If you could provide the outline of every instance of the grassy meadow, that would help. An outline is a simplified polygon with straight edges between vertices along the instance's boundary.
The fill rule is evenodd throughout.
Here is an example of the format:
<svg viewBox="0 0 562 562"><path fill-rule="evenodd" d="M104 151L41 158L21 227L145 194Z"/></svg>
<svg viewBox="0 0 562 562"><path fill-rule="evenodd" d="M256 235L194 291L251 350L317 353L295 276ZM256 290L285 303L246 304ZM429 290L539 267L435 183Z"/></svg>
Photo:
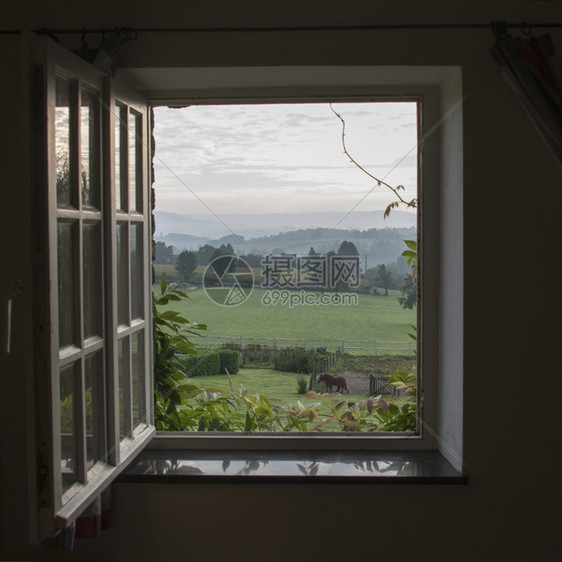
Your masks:
<svg viewBox="0 0 562 562"><path fill-rule="evenodd" d="M267 306L261 302L266 293L265 289L255 288L249 299L238 306L232 307L219 306L207 297L203 289L199 288L189 292L189 300L171 303L162 309L171 309L180 312L191 321L206 324L208 329L201 333L216 336L234 336L280 338L373 340L409 342L408 334L411 330L410 325L416 323L416 310L404 310L397 301L399 291L389 291L388 297L363 294L357 294L358 304L345 306L301 305L291 307L280 304ZM159 295L160 288L155 285L154 290Z"/></svg>

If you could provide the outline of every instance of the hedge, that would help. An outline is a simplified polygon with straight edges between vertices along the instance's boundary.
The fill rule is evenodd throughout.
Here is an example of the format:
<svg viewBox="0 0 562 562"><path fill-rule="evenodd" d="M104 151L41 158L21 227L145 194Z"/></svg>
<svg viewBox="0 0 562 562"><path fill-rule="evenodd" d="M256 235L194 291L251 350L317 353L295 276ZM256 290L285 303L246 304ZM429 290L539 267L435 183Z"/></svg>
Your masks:
<svg viewBox="0 0 562 562"><path fill-rule="evenodd" d="M234 350L223 349L218 351L218 355L220 360L220 364L219 371L222 374L226 374L227 369L230 375L237 373L239 369L239 353Z"/></svg>
<svg viewBox="0 0 562 562"><path fill-rule="evenodd" d="M312 373L318 365L319 359L318 353L313 350L308 350L301 348L286 348L281 350L277 350L272 357L273 368L276 370L300 373Z"/></svg>
<svg viewBox="0 0 562 562"><path fill-rule="evenodd" d="M191 355L184 356L184 366L186 374L191 377L202 376L206 376L219 374L221 363L219 354L215 352L212 352L200 357Z"/></svg>

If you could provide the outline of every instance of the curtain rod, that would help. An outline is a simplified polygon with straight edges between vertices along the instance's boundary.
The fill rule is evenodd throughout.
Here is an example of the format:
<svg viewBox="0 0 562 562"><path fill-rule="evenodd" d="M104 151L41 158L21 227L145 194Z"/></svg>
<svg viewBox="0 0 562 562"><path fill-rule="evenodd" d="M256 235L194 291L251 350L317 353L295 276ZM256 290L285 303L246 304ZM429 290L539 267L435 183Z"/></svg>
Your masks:
<svg viewBox="0 0 562 562"><path fill-rule="evenodd" d="M519 23L509 23L501 21L486 23L455 23L433 24L376 24L352 25L302 26L287 26L247 27L210 27L164 28L135 28L129 27L107 28L50 28L44 27L32 31L42 35L79 34L105 34L113 31L133 38L140 33L264 33L289 32L355 31L388 30L435 30L458 29L489 29L494 30L499 28L504 30L517 28L528 31L534 28L562 28L562 22L536 23L523 22ZM19 34L22 30L0 30L0 34Z"/></svg>

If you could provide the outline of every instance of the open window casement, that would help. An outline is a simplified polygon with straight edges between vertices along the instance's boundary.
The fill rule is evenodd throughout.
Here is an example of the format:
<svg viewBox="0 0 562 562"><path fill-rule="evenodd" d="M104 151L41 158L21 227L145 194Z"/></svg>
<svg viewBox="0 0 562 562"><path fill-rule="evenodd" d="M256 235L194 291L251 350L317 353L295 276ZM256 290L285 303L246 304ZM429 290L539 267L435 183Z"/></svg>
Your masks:
<svg viewBox="0 0 562 562"><path fill-rule="evenodd" d="M35 494L39 515L37 523L37 537L48 535L70 524L148 442L154 433L152 422L152 329L150 291L151 226L148 106L138 96L46 38L31 38L33 151L34 155L33 195L36 212L36 253L35 257L36 299L36 340L41 359L35 369L35 411L37 480Z"/></svg>

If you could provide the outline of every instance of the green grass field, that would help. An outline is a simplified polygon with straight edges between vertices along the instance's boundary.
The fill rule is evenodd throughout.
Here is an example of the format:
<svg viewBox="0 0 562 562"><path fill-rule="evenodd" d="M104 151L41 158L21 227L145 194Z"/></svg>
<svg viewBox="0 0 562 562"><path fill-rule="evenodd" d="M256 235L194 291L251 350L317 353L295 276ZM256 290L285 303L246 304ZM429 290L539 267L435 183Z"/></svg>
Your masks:
<svg viewBox="0 0 562 562"><path fill-rule="evenodd" d="M395 341L409 342L408 333L412 331L409 325L416 324L416 311L403 309L397 301L398 291L389 291L389 297L361 294L357 294L358 304L345 306L303 305L291 307L280 304L267 306L262 303L262 299L266 294L266 289L255 288L250 298L238 306L232 307L219 306L207 297L203 289L199 288L189 292L189 300L171 303L164 308L172 309L182 313L191 321L205 324L209 327L203 334L218 336L233 336L277 338L327 339ZM156 285L155 290L158 295L160 290Z"/></svg>

